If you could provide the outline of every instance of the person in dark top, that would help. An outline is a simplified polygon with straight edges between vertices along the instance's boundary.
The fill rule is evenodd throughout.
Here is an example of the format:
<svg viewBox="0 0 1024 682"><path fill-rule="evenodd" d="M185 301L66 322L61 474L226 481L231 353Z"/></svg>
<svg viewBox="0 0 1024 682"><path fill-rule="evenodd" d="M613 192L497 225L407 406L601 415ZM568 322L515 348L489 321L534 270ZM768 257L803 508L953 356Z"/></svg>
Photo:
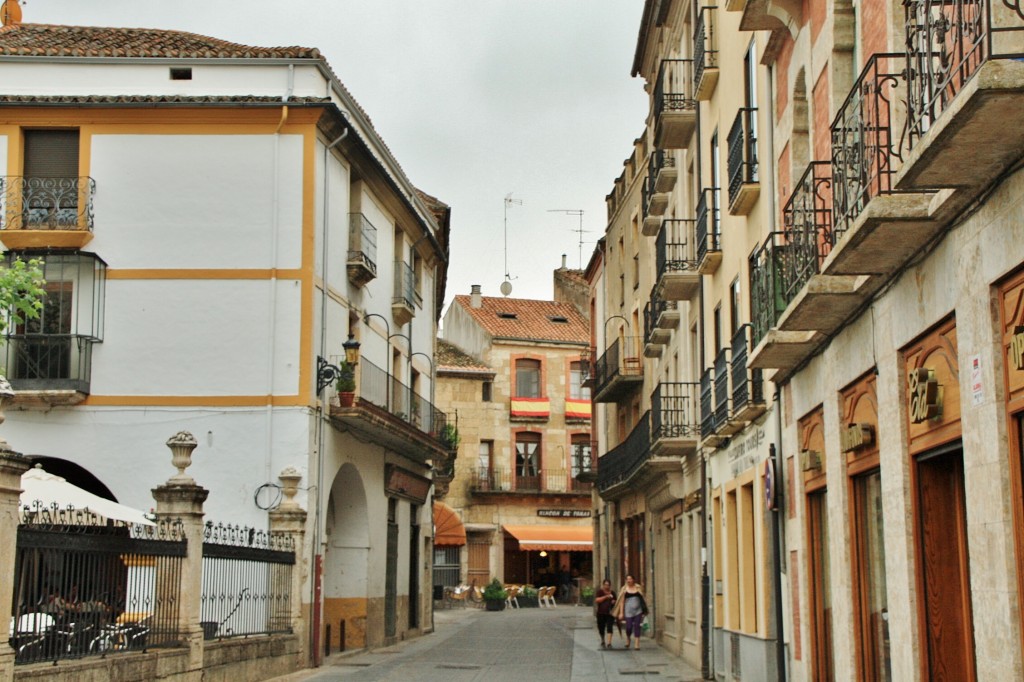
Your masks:
<svg viewBox="0 0 1024 682"><path fill-rule="evenodd" d="M600 647L609 649L613 648L612 643L613 627L616 621L615 617L612 612L616 599L609 580L604 580L599 589L595 591L594 599L597 622L600 639Z"/></svg>

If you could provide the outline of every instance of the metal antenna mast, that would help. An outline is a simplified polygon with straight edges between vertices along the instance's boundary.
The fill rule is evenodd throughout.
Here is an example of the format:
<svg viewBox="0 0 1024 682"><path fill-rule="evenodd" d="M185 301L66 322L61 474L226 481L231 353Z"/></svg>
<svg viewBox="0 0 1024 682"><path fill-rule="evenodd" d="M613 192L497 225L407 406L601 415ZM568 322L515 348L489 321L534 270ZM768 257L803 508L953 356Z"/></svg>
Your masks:
<svg viewBox="0 0 1024 682"><path fill-rule="evenodd" d="M583 221L584 209L549 209L548 212L556 212L571 215L575 215L579 217L579 227L570 231L578 233L579 263L579 268L582 269L582 250L584 243L583 234L589 232L589 230L583 230Z"/></svg>
<svg viewBox="0 0 1024 682"><path fill-rule="evenodd" d="M500 288L501 292L507 297L512 291L511 279L508 266L507 223L507 216L508 210L511 205L517 205L521 206L523 204L522 200L513 198L513 195L510 191L504 198L504 253L505 279Z"/></svg>

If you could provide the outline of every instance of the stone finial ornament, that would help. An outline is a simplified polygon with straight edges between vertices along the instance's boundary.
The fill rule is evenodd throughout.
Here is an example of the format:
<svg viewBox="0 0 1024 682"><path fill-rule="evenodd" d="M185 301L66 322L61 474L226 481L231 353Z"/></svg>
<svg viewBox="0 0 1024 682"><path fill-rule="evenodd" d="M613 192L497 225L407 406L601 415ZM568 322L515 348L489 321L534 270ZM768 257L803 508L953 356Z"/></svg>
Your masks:
<svg viewBox="0 0 1024 682"><path fill-rule="evenodd" d="M178 470L177 474L167 481L173 484L195 484L195 480L186 475L185 471L191 464L191 456L198 443L192 434L186 431L180 431L169 439L165 444L172 450L172 463Z"/></svg>
<svg viewBox="0 0 1024 682"><path fill-rule="evenodd" d="M288 467L281 471L278 477L281 484L284 499L277 508L282 509L298 509L299 505L295 502L294 498L298 490L298 484L302 476L294 467Z"/></svg>

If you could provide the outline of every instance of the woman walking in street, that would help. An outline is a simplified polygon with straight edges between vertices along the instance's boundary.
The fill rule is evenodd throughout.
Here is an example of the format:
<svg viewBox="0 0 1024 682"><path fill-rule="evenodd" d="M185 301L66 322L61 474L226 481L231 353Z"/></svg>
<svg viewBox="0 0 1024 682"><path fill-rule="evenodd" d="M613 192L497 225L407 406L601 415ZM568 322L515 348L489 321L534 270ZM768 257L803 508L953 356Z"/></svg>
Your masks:
<svg viewBox="0 0 1024 682"><path fill-rule="evenodd" d="M632 575L627 575L625 584L620 591L615 607L615 614L618 619L625 619L626 624L627 650L630 646L630 641L634 642L634 650L639 650L640 646L641 625L644 617L648 614L648 609L641 586L636 583Z"/></svg>
<svg viewBox="0 0 1024 682"><path fill-rule="evenodd" d="M595 592L594 599L601 648L611 649L613 629L615 622L615 616L611 613L616 602L616 596L612 590L610 581L606 579L602 583L600 589Z"/></svg>

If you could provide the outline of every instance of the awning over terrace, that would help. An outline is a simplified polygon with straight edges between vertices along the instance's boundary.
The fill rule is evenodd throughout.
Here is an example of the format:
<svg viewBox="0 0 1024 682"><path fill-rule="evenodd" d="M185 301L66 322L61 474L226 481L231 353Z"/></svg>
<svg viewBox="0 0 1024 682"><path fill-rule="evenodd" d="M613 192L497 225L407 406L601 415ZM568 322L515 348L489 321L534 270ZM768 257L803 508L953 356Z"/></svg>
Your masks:
<svg viewBox="0 0 1024 682"><path fill-rule="evenodd" d="M517 539L521 550L528 551L575 551L588 552L592 551L593 532L589 518L584 525L503 525L504 530Z"/></svg>

